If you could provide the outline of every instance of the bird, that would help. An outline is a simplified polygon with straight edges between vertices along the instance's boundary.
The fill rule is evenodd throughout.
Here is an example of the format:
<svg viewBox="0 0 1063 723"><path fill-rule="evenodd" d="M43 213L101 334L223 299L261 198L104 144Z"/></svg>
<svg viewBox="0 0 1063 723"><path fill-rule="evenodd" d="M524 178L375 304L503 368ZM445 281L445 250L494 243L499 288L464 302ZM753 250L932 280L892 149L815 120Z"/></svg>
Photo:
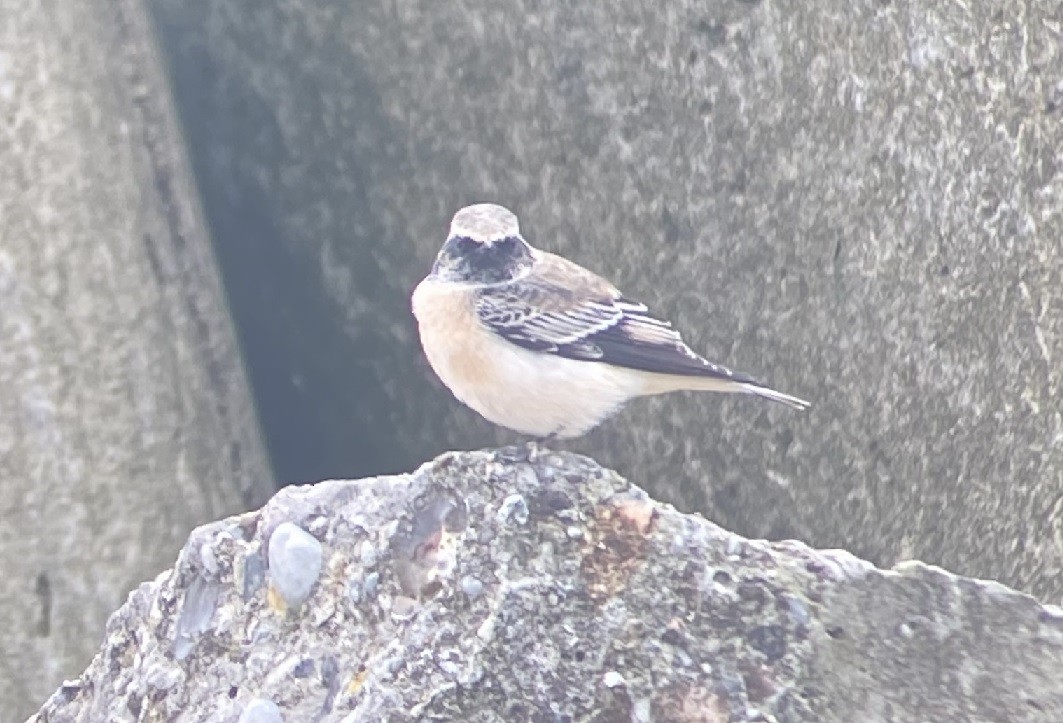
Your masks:
<svg viewBox="0 0 1063 723"><path fill-rule="evenodd" d="M492 423L538 439L566 439L586 433L635 398L678 391L744 392L801 410L809 408L809 401L777 391L748 375L711 362L692 351L669 321L651 313L646 305L624 295L607 280L572 261L532 246L521 235L518 217L505 206L481 202L458 210L430 272L412 292L411 304L424 353L433 371L456 398Z"/></svg>

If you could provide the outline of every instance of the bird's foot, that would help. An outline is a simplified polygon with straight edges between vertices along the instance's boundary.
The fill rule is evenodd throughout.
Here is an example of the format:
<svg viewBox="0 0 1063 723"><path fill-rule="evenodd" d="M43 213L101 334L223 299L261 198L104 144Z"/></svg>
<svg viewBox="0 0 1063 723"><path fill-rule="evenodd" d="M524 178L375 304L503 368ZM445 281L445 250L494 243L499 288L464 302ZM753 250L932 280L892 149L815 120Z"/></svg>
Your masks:
<svg viewBox="0 0 1063 723"><path fill-rule="evenodd" d="M528 461L532 461L532 457L537 457L546 452L549 452L547 445L556 441L559 439L558 434L555 432L544 436L535 437L525 443L525 448L527 451Z"/></svg>
<svg viewBox="0 0 1063 723"><path fill-rule="evenodd" d="M530 463L536 461L543 453L551 451L544 445L556 439L556 435L551 434L543 437L534 437L522 443L507 446L499 450L502 461L517 463Z"/></svg>

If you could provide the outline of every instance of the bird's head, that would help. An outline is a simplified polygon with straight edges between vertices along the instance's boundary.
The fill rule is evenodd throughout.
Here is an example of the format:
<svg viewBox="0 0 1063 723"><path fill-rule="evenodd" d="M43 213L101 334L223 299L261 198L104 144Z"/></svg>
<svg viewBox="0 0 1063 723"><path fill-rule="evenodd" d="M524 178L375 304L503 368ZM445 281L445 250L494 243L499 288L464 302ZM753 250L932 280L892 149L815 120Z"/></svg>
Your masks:
<svg viewBox="0 0 1063 723"><path fill-rule="evenodd" d="M521 236L517 216L504 207L493 204L476 204L460 209L453 218L448 238L438 255L432 270L433 275L443 280L477 286L505 283L521 277L529 270L534 260L534 251Z"/></svg>

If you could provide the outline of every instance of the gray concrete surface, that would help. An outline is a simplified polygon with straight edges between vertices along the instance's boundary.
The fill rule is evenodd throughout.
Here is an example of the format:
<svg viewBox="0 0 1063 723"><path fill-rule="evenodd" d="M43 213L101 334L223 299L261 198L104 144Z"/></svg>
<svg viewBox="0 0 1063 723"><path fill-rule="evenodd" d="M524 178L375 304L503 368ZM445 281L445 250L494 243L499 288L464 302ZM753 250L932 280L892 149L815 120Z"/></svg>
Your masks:
<svg viewBox="0 0 1063 723"><path fill-rule="evenodd" d="M263 510L196 529L172 572L141 586L110 621L106 643L84 674L55 693L31 723L156 720L233 722L250 720L373 723L380 721L512 721L844 723L1053 722L1063 719L1063 611L994 583L963 578L917 563L881 571L843 551L816 551L794 541L772 544L740 538L695 515L683 515L585 457L514 449L445 455L410 475L333 482L281 491ZM276 536L290 537L293 524L322 545L325 563L305 600L289 606L282 591L290 571L271 568Z"/></svg>
<svg viewBox="0 0 1063 723"><path fill-rule="evenodd" d="M137 583L163 570L194 525L262 503L271 491L272 480L213 259L176 128L171 103L142 7L135 2L25 3L2 0L0 30L0 631L0 720L13 721L30 714L61 681L83 669L103 638L105 620Z"/></svg>
<svg viewBox="0 0 1063 723"><path fill-rule="evenodd" d="M914 556L966 574L998 579L1053 601L1063 600L1063 162L1063 5L1055 0L918 3L860 0L574 4L471 0L443 3L153 0L237 315L255 366L252 370L281 477L291 481L410 468L433 451L505 440L450 398L421 361L406 298L441 243L450 215L464 203L488 199L513 207L533 243L580 260L675 319L699 350L816 402L805 417L749 399L674 397L637 404L593 436L573 445L650 484L658 495L750 536L797 537L818 546L847 548L882 565Z"/></svg>

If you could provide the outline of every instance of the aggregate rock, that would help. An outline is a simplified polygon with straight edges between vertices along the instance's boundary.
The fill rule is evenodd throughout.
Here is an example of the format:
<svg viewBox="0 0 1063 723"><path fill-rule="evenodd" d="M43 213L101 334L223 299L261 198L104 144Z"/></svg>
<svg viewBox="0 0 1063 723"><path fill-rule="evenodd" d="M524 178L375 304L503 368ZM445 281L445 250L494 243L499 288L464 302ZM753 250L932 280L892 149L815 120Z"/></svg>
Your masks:
<svg viewBox="0 0 1063 723"><path fill-rule="evenodd" d="M263 509L196 529L173 569L137 589L111 619L104 648L80 678L64 683L32 722L277 720L302 721L676 721L844 722L861 721L1057 721L1063 719L1063 611L995 583L964 578L916 562L883 571L843 551L816 551L794 541L771 543L740 538L695 515L682 514L587 458L525 446L492 451L446 454L409 475L323 483L281 491ZM307 601L299 608L277 607L259 574L249 595L247 569L281 525L296 525L320 540L326 563ZM190 606L196 609L194 632L180 624ZM181 658L174 648L186 638L191 650ZM204 565L203 547L212 549L212 566Z"/></svg>
<svg viewBox="0 0 1063 723"><path fill-rule="evenodd" d="M282 478L299 480L404 469L439 451L507 440L449 397L422 361L408 307L409 290L428 269L454 210L472 201L500 201L518 213L530 241L583 262L676 322L697 350L815 402L806 416L751 400L690 395L638 402L574 448L606 459L681 509L698 510L741 534L849 549L883 566L914 556L972 576L996 578L1049 600L1063 602L1063 414L1063 62L1063 4L1059 0L932 2L874 0L545 3L534 0L383 1L152 0L237 316L248 332L251 366Z"/></svg>

